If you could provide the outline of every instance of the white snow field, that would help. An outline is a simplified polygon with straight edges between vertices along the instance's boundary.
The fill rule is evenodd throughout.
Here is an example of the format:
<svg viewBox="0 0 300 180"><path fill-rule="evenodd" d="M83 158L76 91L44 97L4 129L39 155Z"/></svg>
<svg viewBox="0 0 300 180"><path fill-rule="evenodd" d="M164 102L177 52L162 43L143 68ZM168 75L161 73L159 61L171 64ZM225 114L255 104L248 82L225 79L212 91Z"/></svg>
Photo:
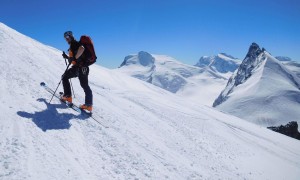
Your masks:
<svg viewBox="0 0 300 180"><path fill-rule="evenodd" d="M104 121L111 127L107 129L102 127L92 119L77 113L71 109L67 108L56 99L49 104L50 94L40 87L39 83L43 81L55 89L65 68L65 63L59 50L44 45L30 38L23 35L0 23L0 110L0 180L25 179L35 180L46 179L90 179L189 179L300 179L300 145L299 141L258 126L230 115L222 113L212 108L193 102L145 82L96 65L92 65L89 78L94 97L94 114L101 116L100 121ZM77 79L72 79L76 96L75 103L82 103L84 99L84 94ZM63 90L60 85L59 91Z"/></svg>

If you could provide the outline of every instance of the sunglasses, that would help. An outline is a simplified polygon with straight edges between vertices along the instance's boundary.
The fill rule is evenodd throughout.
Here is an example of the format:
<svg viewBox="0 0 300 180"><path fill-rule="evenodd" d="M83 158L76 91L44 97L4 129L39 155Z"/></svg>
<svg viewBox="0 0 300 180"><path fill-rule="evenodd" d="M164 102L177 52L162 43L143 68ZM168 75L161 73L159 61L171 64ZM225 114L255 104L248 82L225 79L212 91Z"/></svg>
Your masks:
<svg viewBox="0 0 300 180"><path fill-rule="evenodd" d="M65 36L66 41L67 40L70 40L72 38L69 36Z"/></svg>

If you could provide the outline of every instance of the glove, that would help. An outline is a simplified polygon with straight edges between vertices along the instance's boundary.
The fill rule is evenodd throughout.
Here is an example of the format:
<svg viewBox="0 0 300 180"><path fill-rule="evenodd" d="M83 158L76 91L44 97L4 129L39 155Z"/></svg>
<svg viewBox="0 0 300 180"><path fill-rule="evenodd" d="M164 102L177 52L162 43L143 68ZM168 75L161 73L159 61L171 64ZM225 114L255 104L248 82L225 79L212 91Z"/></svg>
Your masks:
<svg viewBox="0 0 300 180"><path fill-rule="evenodd" d="M69 58L63 50L63 54L62 55L64 59L69 59Z"/></svg>
<svg viewBox="0 0 300 180"><path fill-rule="evenodd" d="M76 65L76 60L74 60L70 63L73 65Z"/></svg>
<svg viewBox="0 0 300 180"><path fill-rule="evenodd" d="M69 64L72 64L72 61L76 61L77 60L73 57L69 57L68 60Z"/></svg>

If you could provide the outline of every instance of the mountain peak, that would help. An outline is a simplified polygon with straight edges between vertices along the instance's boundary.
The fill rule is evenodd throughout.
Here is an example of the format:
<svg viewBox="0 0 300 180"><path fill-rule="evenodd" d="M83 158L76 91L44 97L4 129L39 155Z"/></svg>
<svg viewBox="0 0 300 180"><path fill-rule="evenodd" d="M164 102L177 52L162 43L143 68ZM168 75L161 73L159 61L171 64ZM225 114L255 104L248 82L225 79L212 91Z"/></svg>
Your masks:
<svg viewBox="0 0 300 180"><path fill-rule="evenodd" d="M250 78L253 73L260 65L266 58L262 57L260 57L264 51L260 49L259 45L253 42L250 46L247 55L238 68L238 71L230 78L226 87L213 104L214 108L215 107L227 100L229 94L233 91L234 87L235 87L243 83L249 78Z"/></svg>
<svg viewBox="0 0 300 180"><path fill-rule="evenodd" d="M144 51L140 51L140 52L137 53L139 54L131 55L126 56L124 60L120 66L120 67L125 66L132 65L132 64L144 66L152 66L154 64L155 58L149 53Z"/></svg>
<svg viewBox="0 0 300 180"><path fill-rule="evenodd" d="M242 62L238 70L236 78L235 85L238 85L242 83L252 75L252 71L260 65L261 63L265 58L257 58L264 52L264 48L262 49L260 49L259 45L255 43L252 43L245 58Z"/></svg>
<svg viewBox="0 0 300 180"><path fill-rule="evenodd" d="M240 63L240 60L237 59L232 56L225 53L219 53L218 55L210 56L202 56L199 60L195 66L200 67L208 67L214 71L223 73L234 72L238 67Z"/></svg>
<svg viewBox="0 0 300 180"><path fill-rule="evenodd" d="M153 65L154 61L154 57L149 53L144 51L140 51L138 54L138 58L141 65L146 66Z"/></svg>
<svg viewBox="0 0 300 180"><path fill-rule="evenodd" d="M293 109L299 109L299 99L300 95L299 86L300 82L296 75L291 72L284 64L280 62L263 49L260 49L256 43L253 43L250 47L247 55L238 69L229 79L226 87L217 98L213 104L213 107L216 107L221 110L258 124L271 126L293 120L295 117L299 117L299 113ZM289 107L287 111L286 107Z"/></svg>
<svg viewBox="0 0 300 180"><path fill-rule="evenodd" d="M252 58L257 57L262 51L257 43L253 42L250 46L247 54L245 60L247 57Z"/></svg>

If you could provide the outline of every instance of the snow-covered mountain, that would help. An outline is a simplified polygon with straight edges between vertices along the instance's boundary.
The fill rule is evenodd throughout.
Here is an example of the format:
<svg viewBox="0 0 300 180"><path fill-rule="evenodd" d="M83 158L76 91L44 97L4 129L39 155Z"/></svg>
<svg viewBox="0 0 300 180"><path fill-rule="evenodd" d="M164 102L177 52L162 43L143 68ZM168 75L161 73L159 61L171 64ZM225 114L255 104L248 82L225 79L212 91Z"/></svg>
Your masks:
<svg viewBox="0 0 300 180"><path fill-rule="evenodd" d="M238 67L241 63L241 60L237 59L230 55L228 55L225 53L220 53L220 54L213 56L202 56L199 60L195 66L200 67L207 67L214 71L215 72L223 73L224 74L228 74L230 77L232 74Z"/></svg>
<svg viewBox="0 0 300 180"><path fill-rule="evenodd" d="M215 101L213 106L221 110L263 126L271 126L284 124L284 125L291 121L296 121L300 122L300 82L299 78L279 61L263 49L260 49L257 44L253 43L250 47L247 55L238 69L229 80L226 87Z"/></svg>
<svg viewBox="0 0 300 180"><path fill-rule="evenodd" d="M155 55L142 51L137 54L127 56L124 60L120 66L116 71L124 73L142 80L155 85L178 95L180 95L195 102L197 102L211 106L213 102L218 95L221 90L225 87L227 80L226 76L220 73L214 71L209 68L197 67L184 64L171 57L163 55Z"/></svg>
<svg viewBox="0 0 300 180"><path fill-rule="evenodd" d="M283 61L282 60L282 64L286 65L284 66L286 67L291 71L294 73L300 78L300 62L296 61L292 61L290 58L289 60Z"/></svg>
<svg viewBox="0 0 300 180"><path fill-rule="evenodd" d="M42 81L46 82L50 87L56 87L61 75L65 68L65 63L61 56L61 51L42 44L15 31L0 23L0 102L0 179L73 179L203 179L298 179L300 175L300 142L296 140L250 123L241 119L220 112L215 109L191 102L153 85L111 70L92 64L89 78L94 97L94 114L101 116L99 120L108 123L111 128L105 129L91 119L63 106L56 98L49 104L50 94L42 89L38 84ZM75 103L83 102L84 94L77 79L71 80L76 94Z"/></svg>
<svg viewBox="0 0 300 180"><path fill-rule="evenodd" d="M299 79L300 77L300 63L295 61L288 61L290 62L285 62L283 63L285 66L286 67L291 71L297 75Z"/></svg>
<svg viewBox="0 0 300 180"><path fill-rule="evenodd" d="M286 67L291 71L294 73L300 78L300 62L296 61L293 61L290 57L284 56L276 56L275 58L282 62L283 65L284 63L285 67Z"/></svg>
<svg viewBox="0 0 300 180"><path fill-rule="evenodd" d="M275 58L280 61L292 61L290 57L284 56L276 56Z"/></svg>

